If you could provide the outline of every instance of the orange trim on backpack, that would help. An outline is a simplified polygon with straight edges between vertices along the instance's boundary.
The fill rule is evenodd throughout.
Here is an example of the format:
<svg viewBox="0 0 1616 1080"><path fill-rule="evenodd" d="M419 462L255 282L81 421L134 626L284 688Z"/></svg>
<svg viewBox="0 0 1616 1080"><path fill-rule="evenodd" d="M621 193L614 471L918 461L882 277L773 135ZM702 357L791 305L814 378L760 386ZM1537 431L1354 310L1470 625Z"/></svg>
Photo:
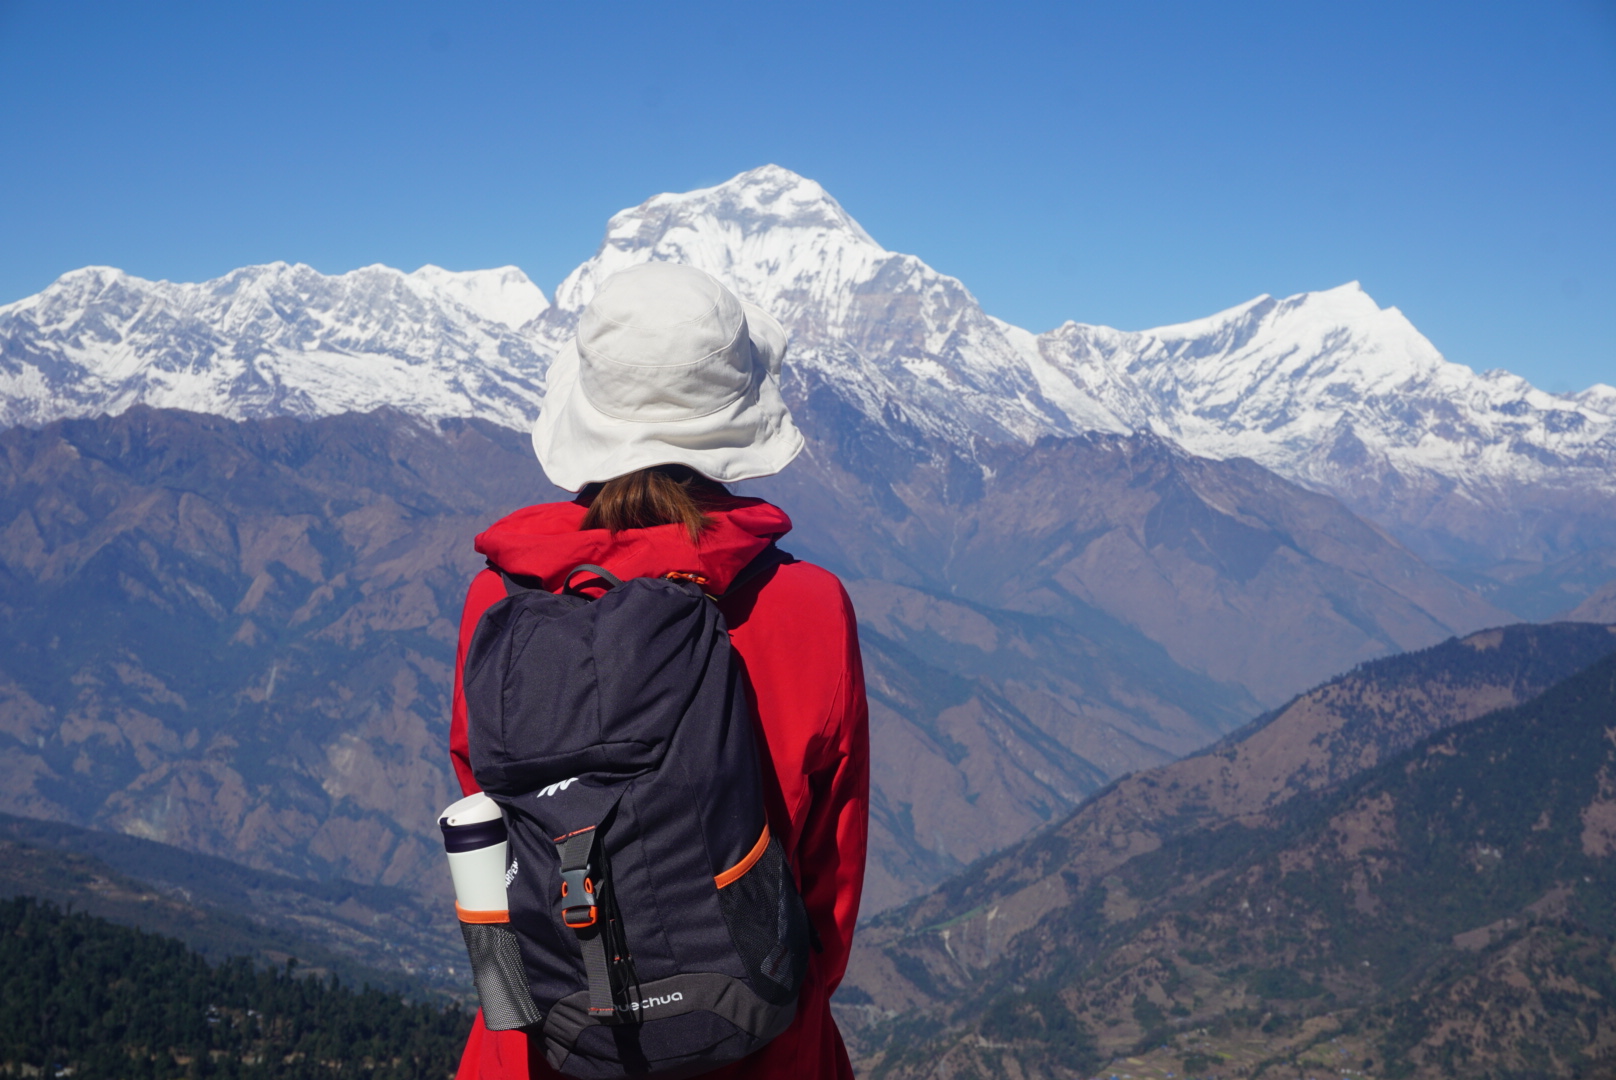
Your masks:
<svg viewBox="0 0 1616 1080"><path fill-rule="evenodd" d="M485 911L474 911L466 909L456 902L455 907L459 921L470 924L489 924L510 923L509 910Z"/></svg>
<svg viewBox="0 0 1616 1080"><path fill-rule="evenodd" d="M704 586L709 583L709 579L698 573L679 571L669 571L663 575L664 579L684 582Z"/></svg>
<svg viewBox="0 0 1616 1080"><path fill-rule="evenodd" d="M575 930L581 930L595 925L597 921L598 907L592 906L588 908L589 913L586 921L573 922L568 917L565 910L581 910L577 908L563 910L562 918L565 925Z"/></svg>
<svg viewBox="0 0 1616 1080"><path fill-rule="evenodd" d="M740 862L716 876L714 880L717 888L721 889L735 882L747 873L760 859L767 847L770 837L768 825L766 823L758 840L754 846Z"/></svg>

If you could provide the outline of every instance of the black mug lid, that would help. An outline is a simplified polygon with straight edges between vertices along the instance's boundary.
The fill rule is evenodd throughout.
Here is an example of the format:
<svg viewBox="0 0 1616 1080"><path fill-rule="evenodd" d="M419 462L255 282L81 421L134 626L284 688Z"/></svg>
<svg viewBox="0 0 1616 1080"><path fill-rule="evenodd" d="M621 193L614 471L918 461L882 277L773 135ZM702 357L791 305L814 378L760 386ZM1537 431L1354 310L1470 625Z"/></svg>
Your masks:
<svg viewBox="0 0 1616 1080"><path fill-rule="evenodd" d="M439 824L443 833L446 852L455 853L476 850L507 841L508 833L504 818L500 817L488 821L471 823L463 825L450 825L446 819L440 819Z"/></svg>

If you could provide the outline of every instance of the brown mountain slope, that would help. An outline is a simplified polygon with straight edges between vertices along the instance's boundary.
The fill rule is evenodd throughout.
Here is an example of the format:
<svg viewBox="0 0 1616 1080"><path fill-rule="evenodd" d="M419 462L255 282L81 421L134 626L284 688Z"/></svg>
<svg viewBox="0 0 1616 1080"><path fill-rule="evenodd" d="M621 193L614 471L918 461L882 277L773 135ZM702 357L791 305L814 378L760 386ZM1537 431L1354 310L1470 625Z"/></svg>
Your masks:
<svg viewBox="0 0 1616 1080"><path fill-rule="evenodd" d="M822 405L804 423L837 454L813 454L759 487L802 509L802 542L832 564L865 577L917 585L993 607L1057 618L1079 628L1097 616L1129 626L1162 646L1177 663L1219 682L1236 684L1268 706L1366 659L1436 643L1449 635L1512 620L1471 591L1441 576L1384 534L1330 499L1288 483L1251 462L1197 459L1150 435L1046 439L1029 448L978 447L979 461L962 461L942 448L868 444L869 435L835 430L846 411Z"/></svg>
<svg viewBox="0 0 1616 1080"><path fill-rule="evenodd" d="M866 912L889 906L899 875L931 881L1059 816L1094 789L1091 778L1147 768L1216 739L1246 703L1246 715L1365 659L1424 645L1505 617L1333 502L1296 487L1247 462L1214 462L1191 457L1150 436L1047 440L1018 450L980 445L979 460L966 461L918 437L908 444L872 431L828 390L797 387L792 401L811 440L809 451L782 475L745 486L790 508L798 522L792 545L850 578L878 687L889 655L879 638L895 634L917 661L956 673L991 673L993 691L954 706L889 709L878 695L871 709L877 755L909 764L886 780L872 808L877 825Z"/></svg>
<svg viewBox="0 0 1616 1080"><path fill-rule="evenodd" d="M395 414L243 423L141 408L120 417L0 434L0 806L0 810L120 831L283 872L441 891L445 884L431 821L452 790L445 753L450 669L463 585L480 564L470 538L491 519L520 504L552 497L522 435L475 423L432 428ZM864 621L879 755L869 909L892 904L1060 814L1113 776L1189 752L1256 710L1246 695L1185 671L1144 635L1097 614L1081 629L1066 621L994 609L918 587L851 581Z"/></svg>
<svg viewBox="0 0 1616 1080"><path fill-rule="evenodd" d="M513 508L539 489L516 436L478 423L433 429L383 413L318 425L285 420L248 424L141 408L118 418L13 430L0 437L0 603L5 617L0 636L0 810L119 831L282 872L443 891L444 876L432 834L435 811L451 797L445 754L449 667L464 584L479 562L468 541L495 509Z"/></svg>
<svg viewBox="0 0 1616 1080"><path fill-rule="evenodd" d="M140 408L122 416L0 434L0 720L0 809L118 830L290 873L443 889L430 823L452 789L443 752L452 646L464 582L479 563L469 539L492 518L522 503L553 497L520 434L474 423L429 427L395 414L240 423ZM1113 777L1166 762L1213 741L1259 711L1257 700L1366 657L1437 637L1486 610L1339 507L1246 464L1194 460L1153 439L1068 440L1012 452L982 446L980 463L869 434L830 398L797 403L812 440L804 458L768 488L799 522L787 548L845 574L859 607L868 663L877 764L867 912L897 903L1064 813Z"/></svg>
<svg viewBox="0 0 1616 1080"><path fill-rule="evenodd" d="M1616 539L1601 544L1595 526L1579 534L1589 546L1573 554L1543 562L1514 559L1497 563L1483 573L1456 568L1441 567L1457 580L1473 588L1491 603L1515 614L1523 621L1545 622L1570 617L1567 613L1600 591L1616 584ZM1522 509L1521 517L1529 516L1529 511Z"/></svg>
<svg viewBox="0 0 1616 1080"><path fill-rule="evenodd" d="M958 991L1005 952L1020 935L1075 903L1085 891L1125 864L1199 830L1253 822L1300 794L1330 789L1440 729L1531 699L1554 683L1616 649L1616 628L1570 623L1539 627L1526 625L1486 631L1415 653L1376 661L1309 692L1202 754L1119 780L1058 825L992 857L935 891L875 921L857 939L848 977L849 999L885 1012L923 1007Z"/></svg>
<svg viewBox="0 0 1616 1080"><path fill-rule="evenodd" d="M1115 625L1079 631L1059 619L1013 613L892 583L853 579L848 586L858 611L870 704L873 761L872 836L864 911L881 910L914 894L916 881L935 882L1058 817L1116 775L1174 758L1208 741L1209 717L1225 728L1238 716L1241 697L1182 671L1159 648L1137 633Z"/></svg>
<svg viewBox="0 0 1616 1080"><path fill-rule="evenodd" d="M1599 589L1566 615L1565 618L1574 621L1601 623L1616 622L1616 582L1612 582Z"/></svg>
<svg viewBox="0 0 1616 1080"><path fill-rule="evenodd" d="M1329 791L1306 791L1261 812L1193 828L1091 880L1068 874L1069 896L986 957L968 919L918 928L888 949L897 966L926 991L930 1005L872 1024L861 1036L869 1075L906 1077L1016 1074L1028 1077L1084 1077L1108 1057L1113 1070L1158 1077L1175 1065L1226 1077L1303 1076L1321 1067L1374 1066L1371 1077L1606 1077L1616 1065L1616 672L1616 628L1602 629L1607 655L1528 702L1438 732ZM1508 639L1488 651L1509 663ZM1564 649L1567 635L1550 635L1541 644Z"/></svg>

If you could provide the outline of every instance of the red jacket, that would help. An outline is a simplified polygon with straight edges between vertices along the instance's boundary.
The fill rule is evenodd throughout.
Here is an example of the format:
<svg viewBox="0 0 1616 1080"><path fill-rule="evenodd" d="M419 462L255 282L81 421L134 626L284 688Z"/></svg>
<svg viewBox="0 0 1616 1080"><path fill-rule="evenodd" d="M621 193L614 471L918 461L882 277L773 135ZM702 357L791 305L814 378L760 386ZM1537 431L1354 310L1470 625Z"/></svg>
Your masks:
<svg viewBox="0 0 1616 1080"><path fill-rule="evenodd" d="M768 757L765 780L771 833L782 838L823 951L812 955L793 1025L758 1053L709 1075L724 1080L751 1078L851 1079L853 1073L828 1003L845 970L860 899L866 849L868 798L868 715L854 611L837 577L807 562L793 562L749 580L719 602L747 674L755 721ZM726 590L732 577L792 526L785 512L757 499L732 498L712 514L716 522L695 545L681 524L623 531L581 530L585 508L575 503L544 504L516 511L476 538L476 549L510 573L535 576L559 591L561 575L582 563L600 564L624 579L678 570L702 574L714 595ZM478 1014L456 1080L524 1080L558 1076L522 1032L488 1032ZM464 793L479 791L469 765L462 669L471 634L485 609L506 594L498 574L485 570L473 580L462 612L449 749Z"/></svg>

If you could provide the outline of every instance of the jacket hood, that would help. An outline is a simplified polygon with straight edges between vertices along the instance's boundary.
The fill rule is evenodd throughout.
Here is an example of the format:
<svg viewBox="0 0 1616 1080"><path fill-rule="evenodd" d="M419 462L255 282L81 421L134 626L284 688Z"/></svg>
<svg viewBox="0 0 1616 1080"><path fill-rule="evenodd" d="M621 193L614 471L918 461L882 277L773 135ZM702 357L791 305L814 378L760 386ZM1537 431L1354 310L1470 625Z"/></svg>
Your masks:
<svg viewBox="0 0 1616 1080"><path fill-rule="evenodd" d="M659 576L672 570L699 574L708 580L707 590L715 595L726 591L734 577L761 552L792 528L787 513L761 499L728 497L707 511L715 523L693 544L684 525L667 525L613 532L603 529L581 529L587 508L575 502L547 503L521 509L501 519L475 538L475 549L507 573L541 578L547 588L559 592L564 574L583 563L600 565L621 578Z"/></svg>

